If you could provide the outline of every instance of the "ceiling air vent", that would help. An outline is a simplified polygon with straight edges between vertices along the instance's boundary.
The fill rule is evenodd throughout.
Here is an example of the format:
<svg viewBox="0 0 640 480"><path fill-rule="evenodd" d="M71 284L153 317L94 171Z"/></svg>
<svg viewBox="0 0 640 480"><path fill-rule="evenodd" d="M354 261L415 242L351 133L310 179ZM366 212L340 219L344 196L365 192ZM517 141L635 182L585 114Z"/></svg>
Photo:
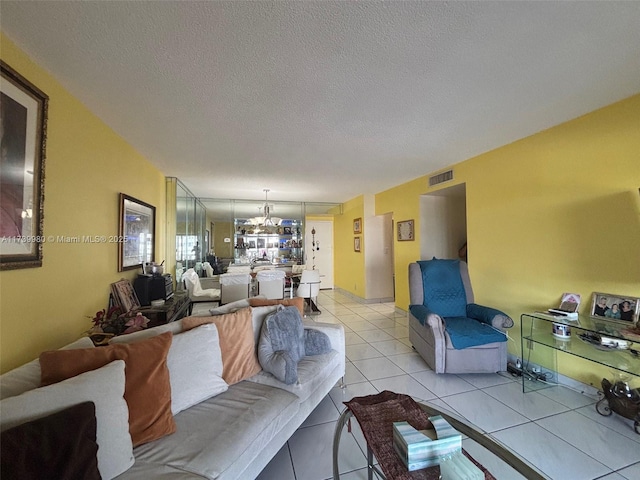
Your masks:
<svg viewBox="0 0 640 480"><path fill-rule="evenodd" d="M429 186L434 186L448 181L453 180L453 170L449 170L430 177L429 178Z"/></svg>

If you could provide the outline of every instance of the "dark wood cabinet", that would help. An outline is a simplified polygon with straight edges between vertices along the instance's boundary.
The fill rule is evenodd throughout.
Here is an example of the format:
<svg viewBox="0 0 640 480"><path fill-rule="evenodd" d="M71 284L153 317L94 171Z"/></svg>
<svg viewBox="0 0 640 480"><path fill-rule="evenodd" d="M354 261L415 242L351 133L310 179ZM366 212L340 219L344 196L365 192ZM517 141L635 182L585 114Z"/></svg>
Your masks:
<svg viewBox="0 0 640 480"><path fill-rule="evenodd" d="M149 328L168 323L178 320L186 316L189 309L190 301L187 294L180 292L176 292L171 298L165 301L164 305L157 307L142 307L139 311L150 320L149 324L146 326Z"/></svg>

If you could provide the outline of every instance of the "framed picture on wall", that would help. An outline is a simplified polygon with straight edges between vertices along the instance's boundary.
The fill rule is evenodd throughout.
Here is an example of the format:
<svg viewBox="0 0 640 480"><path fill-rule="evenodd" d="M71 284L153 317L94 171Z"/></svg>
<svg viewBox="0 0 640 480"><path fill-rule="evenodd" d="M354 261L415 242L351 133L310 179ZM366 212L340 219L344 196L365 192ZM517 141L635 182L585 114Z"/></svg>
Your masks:
<svg viewBox="0 0 640 480"><path fill-rule="evenodd" d="M357 237L354 237L354 251L357 252L361 252L361 239L359 236L355 236Z"/></svg>
<svg viewBox="0 0 640 480"><path fill-rule="evenodd" d="M2 148L0 159L0 270L42 267L42 247L47 239L43 235L44 174L48 96L6 64L0 61L1 80L0 87L1 142ZM48 241L56 241L51 236Z"/></svg>
<svg viewBox="0 0 640 480"><path fill-rule="evenodd" d="M358 234L362 233L362 220L361 218L357 218L353 220L353 230L354 234Z"/></svg>
<svg viewBox="0 0 640 480"><path fill-rule="evenodd" d="M155 207L125 194L120 192L119 197L120 210L119 219L118 258L118 271L128 270L140 267L146 263L154 261L155 257L154 251L155 235Z"/></svg>
<svg viewBox="0 0 640 480"><path fill-rule="evenodd" d="M638 323L640 308L640 299L636 297L632 297L623 295L610 294L594 292L592 300L591 315L593 317L619 321L630 323Z"/></svg>
<svg viewBox="0 0 640 480"><path fill-rule="evenodd" d="M397 222L397 241L412 241L415 239L414 230L414 219L402 221Z"/></svg>

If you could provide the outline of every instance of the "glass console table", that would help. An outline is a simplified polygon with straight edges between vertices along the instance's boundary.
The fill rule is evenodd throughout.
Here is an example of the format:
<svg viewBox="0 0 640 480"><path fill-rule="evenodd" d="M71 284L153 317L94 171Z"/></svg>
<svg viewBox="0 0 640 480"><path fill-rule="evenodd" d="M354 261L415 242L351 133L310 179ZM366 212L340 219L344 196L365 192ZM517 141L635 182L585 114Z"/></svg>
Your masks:
<svg viewBox="0 0 640 480"><path fill-rule="evenodd" d="M640 343L636 337L625 337L623 330L631 325L626 325L620 322L580 315L577 320L565 320L541 312L521 314L521 320L522 358L523 366L527 366L527 361L537 364L537 359L543 358L551 369L557 373L557 358L558 352L579 357L606 367L620 378L629 378L640 377ZM546 385L542 382L528 381L536 375L529 371L529 375L523 375L523 391L537 390ZM570 326L570 334L567 339L554 335L553 330L554 324ZM605 347L592 338L601 336L628 348ZM535 345L546 347L544 352L533 355L535 359L530 359Z"/></svg>

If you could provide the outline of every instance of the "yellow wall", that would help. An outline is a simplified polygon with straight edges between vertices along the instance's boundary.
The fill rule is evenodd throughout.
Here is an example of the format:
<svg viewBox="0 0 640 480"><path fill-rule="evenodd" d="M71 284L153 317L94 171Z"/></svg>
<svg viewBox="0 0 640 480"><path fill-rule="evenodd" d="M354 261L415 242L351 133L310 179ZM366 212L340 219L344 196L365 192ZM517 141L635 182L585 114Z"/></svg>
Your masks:
<svg viewBox="0 0 640 480"><path fill-rule="evenodd" d="M455 181L440 188L466 183L467 223L470 274L477 302L497 307L509 313L517 322L510 332L509 351L520 355L519 317L521 313L558 304L562 292L577 292L583 296L582 313L589 313L593 291L640 297L640 94L521 140L454 165ZM427 175L376 195L376 214L392 212L394 221L416 218L416 242L395 242L396 306L406 310L408 303L407 264L420 258L419 195L429 192ZM598 384L602 376L611 376L606 369L597 370L572 358L560 358L564 373L587 383ZM336 261L336 278L358 277L359 264L348 257L344 245L343 262ZM336 246L340 237L348 237L350 218L336 223Z"/></svg>
<svg viewBox="0 0 640 480"><path fill-rule="evenodd" d="M49 96L45 183L44 236L118 235L118 192L124 192L156 207L156 259L161 260L165 254L165 180L163 174L66 91L54 78L33 62L2 33L2 59ZM43 248L43 267L0 272L0 369L4 372L34 358L43 350L57 348L76 339L92 325L88 317L107 306L110 283L123 278L134 279L137 271L117 272L117 246L113 244L69 244L46 242Z"/></svg>
<svg viewBox="0 0 640 480"><path fill-rule="evenodd" d="M213 241L214 245L215 255L221 258L234 258L233 240L234 238L234 226L233 222L228 222L216 221L214 224ZM225 237L232 240L229 242L224 242Z"/></svg>
<svg viewBox="0 0 640 480"><path fill-rule="evenodd" d="M359 196L343 204L342 214L335 215L334 226L334 286L360 297L365 298L365 268L364 251L366 247L363 234L353 234L353 221L357 218L363 219L362 227L364 232L364 196ZM359 236L361 240L361 252L354 252L354 236Z"/></svg>

